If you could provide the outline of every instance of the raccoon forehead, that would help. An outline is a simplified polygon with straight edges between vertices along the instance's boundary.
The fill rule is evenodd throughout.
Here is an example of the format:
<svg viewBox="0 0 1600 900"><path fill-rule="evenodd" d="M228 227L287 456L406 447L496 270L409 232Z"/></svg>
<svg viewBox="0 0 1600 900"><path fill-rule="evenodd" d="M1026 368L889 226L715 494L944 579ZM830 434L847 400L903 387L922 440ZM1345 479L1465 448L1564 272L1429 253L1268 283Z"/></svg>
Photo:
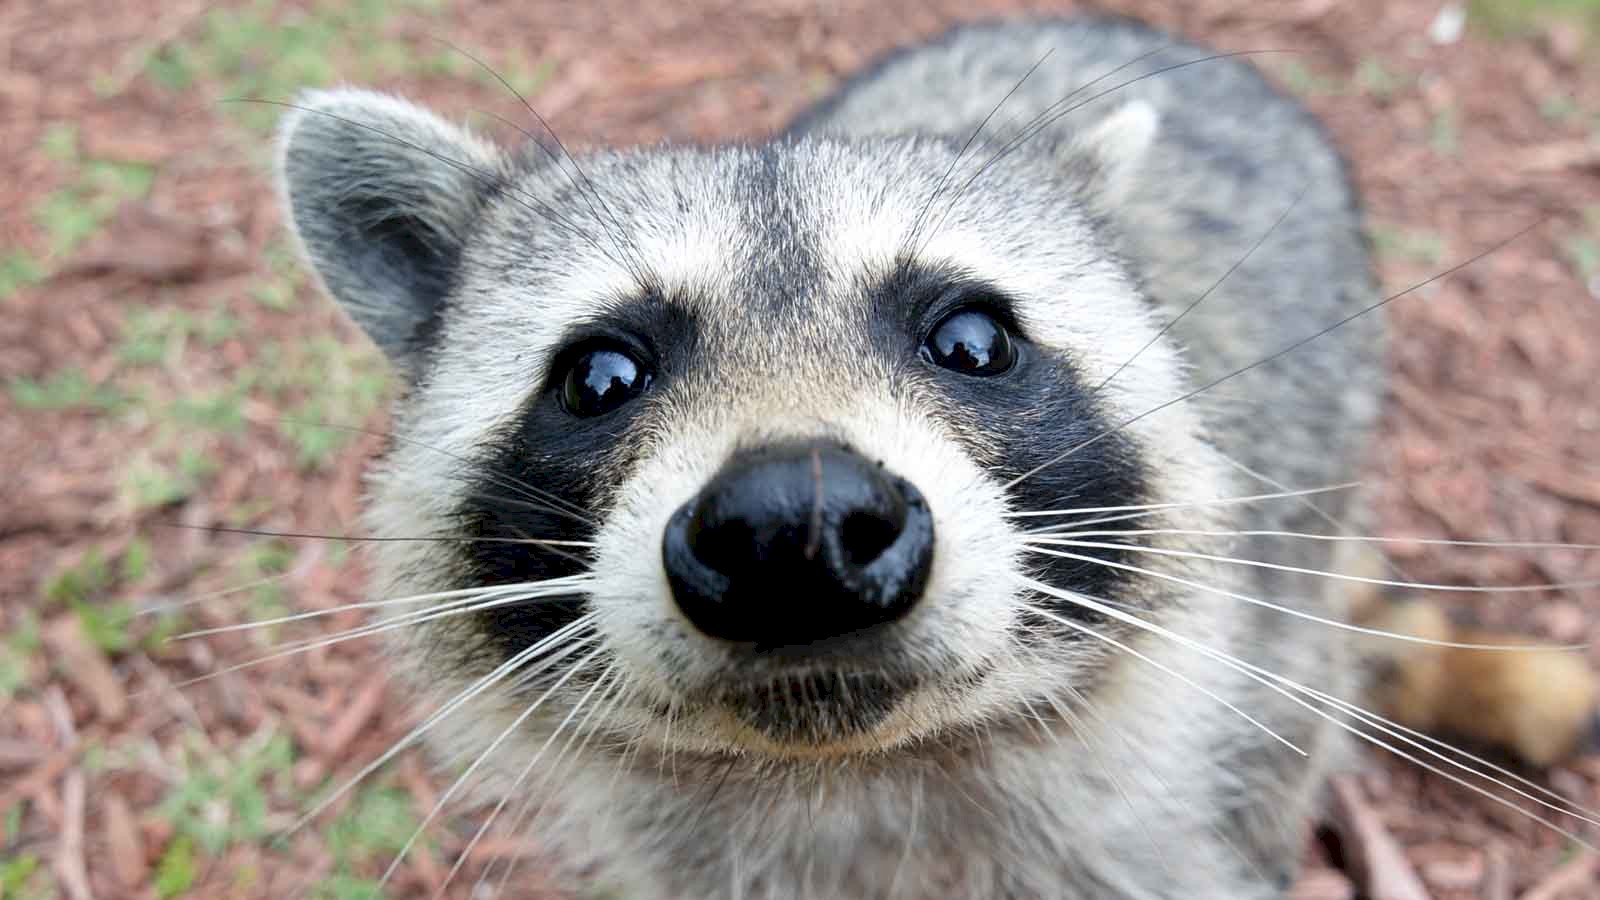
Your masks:
<svg viewBox="0 0 1600 900"><path fill-rule="evenodd" d="M902 254L954 264L986 264L1020 256L1031 274L1047 267L1086 271L1105 261L1106 247L1076 203L1066 171L1046 160L1008 159L992 166L974 153L958 160L958 147L937 138L910 138L852 141L806 138L746 147L674 148L599 153L581 160L581 175L535 163L505 191L476 230L467 256L493 274L530 280L561 279L575 296L600 297L634 292L646 274L664 284L697 288L713 297L763 274L797 270L799 262L815 266L844 281L864 270L885 270ZM982 191L965 183L982 167Z"/></svg>
<svg viewBox="0 0 1600 900"><path fill-rule="evenodd" d="M719 353L781 353L792 335L824 336L859 329L870 286L886 278L909 257L925 268L964 273L1004 291L1024 326L1041 341L1074 354L1089 379L1109 373L1154 334L1130 277L1054 166L1019 154L984 172L984 191L960 190L981 161L957 161L957 146L928 138L848 142L808 138L756 146L602 153L583 159L583 177L555 174L549 166L533 168L487 210L466 247L453 298L447 305L428 378L418 391L412 421L432 439L453 447L474 446L545 381L550 361L575 329L627 304L672 297L717 336L707 347ZM1006 203L991 202L997 190L1010 195Z"/></svg>

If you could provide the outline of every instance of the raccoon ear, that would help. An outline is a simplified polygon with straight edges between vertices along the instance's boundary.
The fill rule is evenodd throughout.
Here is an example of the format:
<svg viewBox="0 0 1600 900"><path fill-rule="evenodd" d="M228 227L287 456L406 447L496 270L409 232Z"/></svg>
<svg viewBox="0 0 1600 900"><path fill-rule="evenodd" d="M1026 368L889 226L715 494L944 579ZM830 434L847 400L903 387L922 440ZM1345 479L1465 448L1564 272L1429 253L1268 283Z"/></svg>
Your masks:
<svg viewBox="0 0 1600 900"><path fill-rule="evenodd" d="M1159 115L1154 106L1144 100L1134 100L1126 103L1070 142L1070 153L1081 163L1087 163L1089 183L1100 201L1113 207L1122 200L1131 186L1159 130Z"/></svg>
<svg viewBox="0 0 1600 900"><path fill-rule="evenodd" d="M456 272L467 230L506 171L500 151L431 113L399 99L366 91L342 89L305 93L281 125L276 170L282 206L303 255L326 289L404 374L414 374L414 358L422 348Z"/></svg>

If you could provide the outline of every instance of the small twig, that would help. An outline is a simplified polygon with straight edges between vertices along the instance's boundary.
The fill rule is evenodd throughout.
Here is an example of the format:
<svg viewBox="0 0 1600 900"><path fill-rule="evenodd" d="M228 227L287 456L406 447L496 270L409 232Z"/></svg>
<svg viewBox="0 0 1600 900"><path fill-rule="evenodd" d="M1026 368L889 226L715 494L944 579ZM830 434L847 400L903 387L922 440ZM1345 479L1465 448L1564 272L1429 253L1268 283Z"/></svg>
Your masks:
<svg viewBox="0 0 1600 900"><path fill-rule="evenodd" d="M86 791L84 774L79 770L74 770L65 778L62 792L64 812L61 833L55 861L56 874L67 894L74 900L93 900L83 855Z"/></svg>

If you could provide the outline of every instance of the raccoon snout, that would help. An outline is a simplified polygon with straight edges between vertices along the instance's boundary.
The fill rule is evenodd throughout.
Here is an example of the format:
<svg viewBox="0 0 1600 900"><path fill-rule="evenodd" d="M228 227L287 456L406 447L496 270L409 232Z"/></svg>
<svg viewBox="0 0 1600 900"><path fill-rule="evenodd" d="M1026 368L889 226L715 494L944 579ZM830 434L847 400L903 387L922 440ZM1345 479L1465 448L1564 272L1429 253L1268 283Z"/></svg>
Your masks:
<svg viewBox="0 0 1600 900"><path fill-rule="evenodd" d="M758 649L810 644L892 621L907 613L920 599L930 572L933 548L933 523L925 498L914 485L838 445L804 444L762 448L737 455L668 521L663 538L663 559L674 599L686 617L705 634L724 640L755 643Z"/></svg>

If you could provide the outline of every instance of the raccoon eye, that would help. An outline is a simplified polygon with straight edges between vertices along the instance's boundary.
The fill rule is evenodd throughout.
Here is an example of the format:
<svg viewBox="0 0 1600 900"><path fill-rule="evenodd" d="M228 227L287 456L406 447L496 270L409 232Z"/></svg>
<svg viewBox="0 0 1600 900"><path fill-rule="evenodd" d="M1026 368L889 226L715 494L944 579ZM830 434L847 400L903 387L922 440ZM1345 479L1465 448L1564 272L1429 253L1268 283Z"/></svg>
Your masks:
<svg viewBox="0 0 1600 900"><path fill-rule="evenodd" d="M971 376L984 377L1002 374L1013 366L1016 356L1015 347L1005 326L990 315L979 309L968 307L950 313L934 327L922 344L919 353L925 361L949 370Z"/></svg>
<svg viewBox="0 0 1600 900"><path fill-rule="evenodd" d="M580 417L593 417L612 411L642 393L651 383L652 377L632 355L613 347L597 347L583 352L571 358L563 383L562 403L569 412Z"/></svg>

